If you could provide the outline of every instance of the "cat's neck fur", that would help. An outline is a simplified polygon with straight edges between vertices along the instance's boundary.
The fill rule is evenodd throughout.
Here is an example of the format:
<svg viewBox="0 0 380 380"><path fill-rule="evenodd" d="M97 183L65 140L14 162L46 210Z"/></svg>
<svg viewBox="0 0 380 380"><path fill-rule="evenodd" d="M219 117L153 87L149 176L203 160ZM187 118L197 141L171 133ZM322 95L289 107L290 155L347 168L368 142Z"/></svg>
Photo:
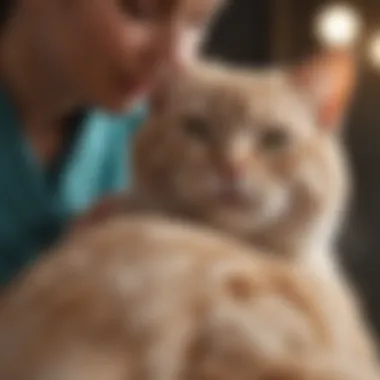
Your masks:
<svg viewBox="0 0 380 380"><path fill-rule="evenodd" d="M291 220L285 220L277 225L268 226L265 230L245 232L230 229L222 225L215 225L216 228L243 239L254 246L269 254L280 258L311 267L323 267L329 271L334 270L336 261L334 243L343 215L344 206L346 197L342 194L335 204L317 213L303 214L298 219L293 216ZM201 208L187 207L182 204L176 204L173 199L167 200L154 194L148 194L139 190L133 198L133 202L128 207L128 211L145 209L151 211L163 212L175 218L190 220L196 223L203 223L209 226L210 224L206 211Z"/></svg>

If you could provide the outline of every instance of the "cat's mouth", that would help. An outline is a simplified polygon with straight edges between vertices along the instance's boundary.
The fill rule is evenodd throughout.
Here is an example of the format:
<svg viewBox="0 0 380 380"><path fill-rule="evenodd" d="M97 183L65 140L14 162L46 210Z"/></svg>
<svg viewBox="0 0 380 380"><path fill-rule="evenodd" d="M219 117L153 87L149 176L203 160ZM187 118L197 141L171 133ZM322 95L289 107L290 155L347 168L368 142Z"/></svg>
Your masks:
<svg viewBox="0 0 380 380"><path fill-rule="evenodd" d="M249 209L251 209L257 206L257 200L245 193L240 191L238 191L232 188L224 188L217 193L215 197L215 201L220 205L226 208L238 209L243 211Z"/></svg>
<svg viewBox="0 0 380 380"><path fill-rule="evenodd" d="M241 220L252 228L256 223L260 225L270 223L286 211L289 205L288 192L283 188L270 191L268 188L266 192L256 190L256 192L234 187L228 187L221 188L216 192L214 192L210 206L217 214L221 215L225 218L233 218L230 220Z"/></svg>

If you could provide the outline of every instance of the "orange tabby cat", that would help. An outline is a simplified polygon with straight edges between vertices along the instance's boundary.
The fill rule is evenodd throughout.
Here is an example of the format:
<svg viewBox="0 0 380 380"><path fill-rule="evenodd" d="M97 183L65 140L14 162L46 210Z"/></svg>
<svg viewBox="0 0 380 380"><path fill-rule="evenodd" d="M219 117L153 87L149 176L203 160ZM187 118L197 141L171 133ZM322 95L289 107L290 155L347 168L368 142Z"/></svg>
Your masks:
<svg viewBox="0 0 380 380"><path fill-rule="evenodd" d="M345 331L366 354L375 351L352 292L336 265L332 247L332 239L343 212L348 186L345 164L336 129L339 124L354 78L353 64L349 57L338 54L317 59L298 69L286 71L272 70L260 73L245 72L216 65L199 63L181 74L167 93L168 97L151 121L138 136L135 152L135 197L129 207L157 208L181 217L185 216L229 232L247 240L257 249L262 249L286 260L291 265L300 265L304 272L320 276L334 299L336 307L333 318L351 326ZM117 201L112 205L118 209L121 203ZM107 203L104 211L111 212ZM143 204L135 204L138 197Z"/></svg>
<svg viewBox="0 0 380 380"><path fill-rule="evenodd" d="M10 380L374 380L379 379L376 366L356 351L344 318L337 321L335 299L322 279L246 246L238 241L207 229L159 217L139 215L112 219L88 230L64 243L23 276L5 297L0 312L0 378Z"/></svg>
<svg viewBox="0 0 380 380"><path fill-rule="evenodd" d="M359 307L336 262L333 245L336 230L344 213L349 184L344 157L337 130L341 123L355 74L353 60L345 53L336 53L318 58L295 70L270 70L262 72L250 72L199 62L180 75L173 83L166 102L139 135L135 149L135 193L166 210L172 210L178 215L184 215L234 234L249 242L257 249L262 249L323 278L335 298L337 319L350 319L352 324L351 332L369 351L373 351L371 339L357 312Z"/></svg>

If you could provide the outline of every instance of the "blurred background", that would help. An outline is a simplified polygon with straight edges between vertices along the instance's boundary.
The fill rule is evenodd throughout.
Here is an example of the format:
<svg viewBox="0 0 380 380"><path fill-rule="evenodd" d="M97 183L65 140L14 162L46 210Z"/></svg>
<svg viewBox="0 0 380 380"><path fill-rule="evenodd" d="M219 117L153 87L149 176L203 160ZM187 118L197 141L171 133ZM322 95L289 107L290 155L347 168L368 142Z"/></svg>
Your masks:
<svg viewBox="0 0 380 380"><path fill-rule="evenodd" d="M354 181L355 191L350 205L349 214L338 243L338 249L342 262L363 300L371 320L380 339L380 4L379 0L333 1L311 0L230 0L230 4L215 25L205 49L207 55L239 64L262 65L293 62L329 44L341 44L353 42L354 37L358 37L357 53L360 59L360 76L352 107L344 129L344 139L350 160Z"/></svg>

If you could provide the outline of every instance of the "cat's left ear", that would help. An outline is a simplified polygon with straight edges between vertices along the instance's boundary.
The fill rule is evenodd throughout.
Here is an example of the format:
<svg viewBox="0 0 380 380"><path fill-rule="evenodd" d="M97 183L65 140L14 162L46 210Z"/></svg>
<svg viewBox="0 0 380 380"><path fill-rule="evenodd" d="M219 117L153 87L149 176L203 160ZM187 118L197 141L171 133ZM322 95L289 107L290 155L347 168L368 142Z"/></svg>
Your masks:
<svg viewBox="0 0 380 380"><path fill-rule="evenodd" d="M292 79L297 86L303 91L305 97L310 98L312 105L315 109L318 120L318 124L325 129L331 130L339 128L343 121L343 118L349 105L356 82L357 69L355 56L349 52L338 51L330 52L314 57L307 62L293 70L292 75Z"/></svg>

